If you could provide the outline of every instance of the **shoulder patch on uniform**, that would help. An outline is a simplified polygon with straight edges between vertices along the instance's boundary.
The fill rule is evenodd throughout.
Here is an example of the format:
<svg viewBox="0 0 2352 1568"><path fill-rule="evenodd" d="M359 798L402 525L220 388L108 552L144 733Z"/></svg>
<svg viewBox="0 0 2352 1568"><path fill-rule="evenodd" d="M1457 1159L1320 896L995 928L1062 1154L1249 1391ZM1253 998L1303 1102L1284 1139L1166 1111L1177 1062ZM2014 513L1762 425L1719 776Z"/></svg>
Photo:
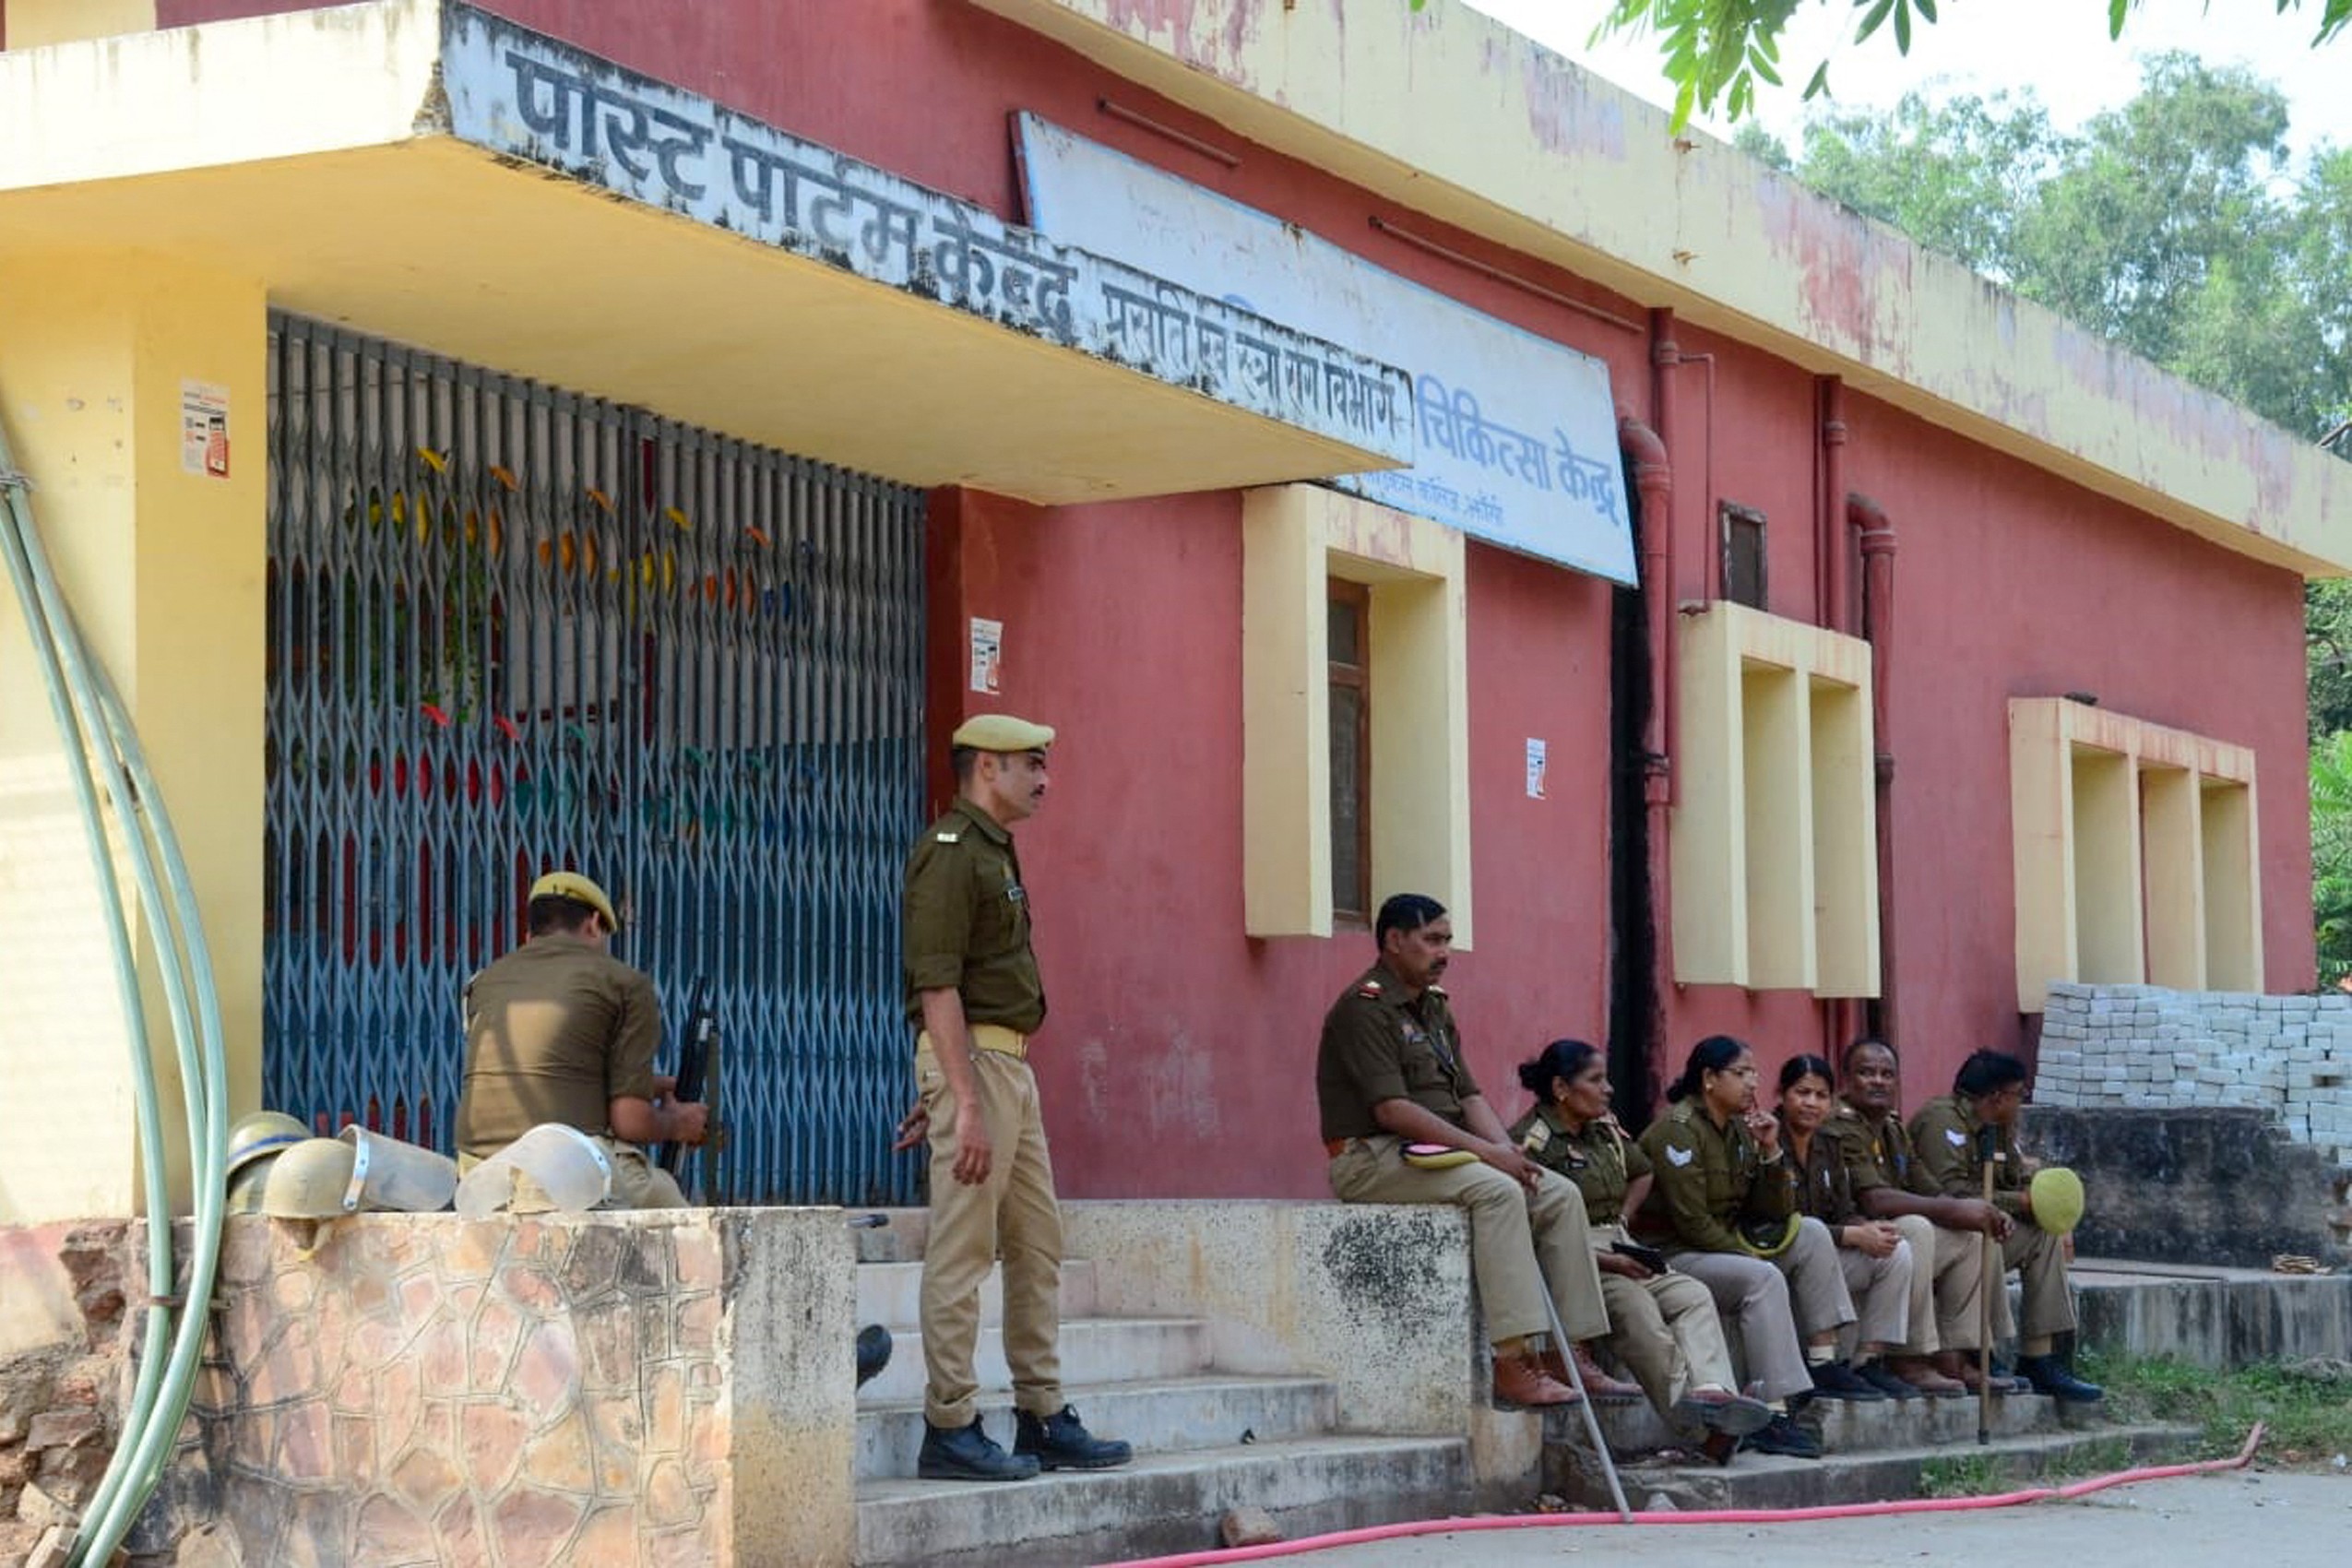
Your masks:
<svg viewBox="0 0 2352 1568"><path fill-rule="evenodd" d="M1678 1169L1688 1167L1695 1158L1696 1150L1668 1143L1663 1149L1666 1158Z"/></svg>
<svg viewBox="0 0 2352 1568"><path fill-rule="evenodd" d="M934 835L935 841L944 844L956 844L960 842L961 831L942 831Z"/></svg>
<svg viewBox="0 0 2352 1568"><path fill-rule="evenodd" d="M1947 1128L1944 1134L1947 1140L1954 1147L1966 1147L1968 1141L1965 1133L1959 1128Z"/></svg>

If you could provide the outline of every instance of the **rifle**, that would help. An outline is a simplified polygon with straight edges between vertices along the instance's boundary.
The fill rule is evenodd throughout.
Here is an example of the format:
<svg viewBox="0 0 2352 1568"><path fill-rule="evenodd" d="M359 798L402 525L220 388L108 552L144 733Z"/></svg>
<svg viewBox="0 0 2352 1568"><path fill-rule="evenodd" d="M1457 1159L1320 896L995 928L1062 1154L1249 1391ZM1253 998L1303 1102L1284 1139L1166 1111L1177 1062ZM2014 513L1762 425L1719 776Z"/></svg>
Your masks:
<svg viewBox="0 0 2352 1568"><path fill-rule="evenodd" d="M672 1101L680 1103L705 1102L710 1110L703 1148L713 1153L723 1146L723 1134L719 1119L715 1091L719 1079L719 1040L715 1009L707 980L698 977L692 991L689 1019L681 1049ZM677 1140L663 1143L656 1161L661 1170L675 1176L689 1147ZM706 1156L703 1175L708 1182L711 1163Z"/></svg>

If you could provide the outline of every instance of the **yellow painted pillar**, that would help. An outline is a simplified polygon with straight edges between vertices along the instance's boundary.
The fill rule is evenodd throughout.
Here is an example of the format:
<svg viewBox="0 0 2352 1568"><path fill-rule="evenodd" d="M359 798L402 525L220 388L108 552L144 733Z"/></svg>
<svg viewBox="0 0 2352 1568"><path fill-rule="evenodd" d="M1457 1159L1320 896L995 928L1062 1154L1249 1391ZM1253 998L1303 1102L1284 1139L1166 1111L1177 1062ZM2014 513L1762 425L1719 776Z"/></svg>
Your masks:
<svg viewBox="0 0 2352 1568"><path fill-rule="evenodd" d="M232 1119L259 1102L263 895L267 302L259 280L217 276L169 257L108 252L0 264L0 417L33 488L30 505L65 596L130 708L184 848L213 956L229 1053ZM132 1066L98 896L65 763L14 593L0 590L0 1224L139 1211ZM147 932L137 929L152 1053L163 1088L175 1207L187 1206L187 1160L174 1047ZM222 410L227 460L208 428L213 410ZM183 440L192 416L199 439Z"/></svg>

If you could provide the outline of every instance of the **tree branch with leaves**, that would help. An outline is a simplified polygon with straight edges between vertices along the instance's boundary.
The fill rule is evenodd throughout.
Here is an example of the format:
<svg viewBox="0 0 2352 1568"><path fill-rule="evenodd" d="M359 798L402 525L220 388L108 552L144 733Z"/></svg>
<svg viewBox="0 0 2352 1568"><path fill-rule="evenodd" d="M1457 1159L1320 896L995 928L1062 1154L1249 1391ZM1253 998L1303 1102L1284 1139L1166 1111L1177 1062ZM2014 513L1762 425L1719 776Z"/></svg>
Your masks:
<svg viewBox="0 0 2352 1568"><path fill-rule="evenodd" d="M1841 0L1608 0L1610 9L1592 37L1657 35L1666 76L1677 88L1673 124L1678 131L1695 111L1713 112L1720 103L1727 116L1736 121L1752 109L1759 86L1783 86L1782 45L1790 19L1807 6L1836 6ZM1939 21L1938 0L1850 0L1858 43L1888 32L1899 53L1907 56L1921 30ZM2352 0L2272 0L2278 13L2319 14L2312 47L2332 42L2352 26ZM2137 0L2106 0L2110 38L2121 36ZM1829 92L1829 62L1823 60L1807 78L1803 96L1809 100ZM1412 0L1415 10L1427 0Z"/></svg>

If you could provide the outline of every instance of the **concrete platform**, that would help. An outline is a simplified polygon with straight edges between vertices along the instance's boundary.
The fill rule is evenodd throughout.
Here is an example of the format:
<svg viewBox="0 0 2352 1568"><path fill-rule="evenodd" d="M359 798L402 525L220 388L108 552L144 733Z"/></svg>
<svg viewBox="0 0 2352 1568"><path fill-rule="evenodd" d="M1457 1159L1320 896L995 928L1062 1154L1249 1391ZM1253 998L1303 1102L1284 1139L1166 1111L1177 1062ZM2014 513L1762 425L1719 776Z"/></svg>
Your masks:
<svg viewBox="0 0 2352 1568"><path fill-rule="evenodd" d="M1051 1568L1217 1546L1217 1522L1227 1509L1243 1504L1265 1508L1290 1537L1444 1514L1457 1505L1469 1485L1467 1444L1463 1439L1323 1438L1140 1455L1129 1468L1088 1474L1057 1474L1025 1482L988 1484L902 1480L871 1483L860 1489L857 1562L863 1567L921 1563L939 1568L1001 1567Z"/></svg>
<svg viewBox="0 0 2352 1568"><path fill-rule="evenodd" d="M1191 1318L1091 1318L1063 1322L1059 1348L1063 1382L1070 1386L1184 1376L1210 1364L1207 1325ZM922 1335L912 1329L894 1334L894 1352L889 1365L860 1392L861 1405L868 1407L921 1398L924 1381ZM985 1323L980 1331L975 1370L982 1393L1009 1391L1013 1384L1004 1352L1002 1325Z"/></svg>
<svg viewBox="0 0 2352 1568"><path fill-rule="evenodd" d="M1826 1448L1836 1454L1896 1450L1974 1441L1978 1408L1975 1398L1923 1399L1859 1403L1820 1400L1813 1408ZM2077 1414L2043 1396L2006 1396L1991 1402L1991 1431L1998 1438L2013 1438L2094 1422L2101 1418ZM1637 1455L1677 1444L1678 1439L1645 1401L1636 1405L1599 1405L1602 1427L1614 1453ZM1546 1413L1545 1443L1583 1446L1586 1441L1581 1417L1572 1409Z"/></svg>
<svg viewBox="0 0 2352 1568"><path fill-rule="evenodd" d="M2197 1427L2170 1425L2106 1425L2000 1438L1980 1448L1973 1440L1973 1424L1967 1440L1804 1459L1742 1453L1725 1467L1636 1462L1620 1465L1620 1475L1629 1503L1637 1510L1669 1506L1680 1511L1801 1507L1924 1496L1926 1473L1931 1462L1989 1458L1997 1485L2025 1484L2056 1467L2085 1474L2151 1462L2171 1462L2189 1455L2203 1433ZM1546 1447L1547 1488L1576 1505L1608 1508L1606 1483L1584 1449L1554 1443Z"/></svg>
<svg viewBox="0 0 2352 1568"><path fill-rule="evenodd" d="M2083 1258L2073 1270L2082 1345L2106 1351L2145 1356L2172 1355L2215 1369L2231 1369L2263 1360L2326 1357L2352 1360L2352 1275L2283 1276L2258 1269Z"/></svg>
<svg viewBox="0 0 2352 1568"><path fill-rule="evenodd" d="M862 1263L857 1270L859 1323L881 1323L896 1331L912 1330L919 1322L922 1264L918 1260ZM1061 1271L1060 1318L1065 1322L1095 1315L1098 1307L1097 1271L1092 1259L1064 1259ZM983 1324L1001 1324L1003 1317L1003 1271L1000 1264L992 1267L981 1288L980 1312Z"/></svg>
<svg viewBox="0 0 2352 1568"><path fill-rule="evenodd" d="M1066 1393L1092 1431L1129 1442L1140 1453L1161 1454L1305 1438L1335 1428L1337 1418L1336 1388L1328 1382L1313 1378L1206 1374L1197 1376L1070 1387ZM864 1406L858 1412L857 1480L912 1478L923 1435L922 1405L919 1398ZM989 1433L1009 1448L1016 1426L1011 1402L1002 1396L981 1401L981 1418Z"/></svg>

